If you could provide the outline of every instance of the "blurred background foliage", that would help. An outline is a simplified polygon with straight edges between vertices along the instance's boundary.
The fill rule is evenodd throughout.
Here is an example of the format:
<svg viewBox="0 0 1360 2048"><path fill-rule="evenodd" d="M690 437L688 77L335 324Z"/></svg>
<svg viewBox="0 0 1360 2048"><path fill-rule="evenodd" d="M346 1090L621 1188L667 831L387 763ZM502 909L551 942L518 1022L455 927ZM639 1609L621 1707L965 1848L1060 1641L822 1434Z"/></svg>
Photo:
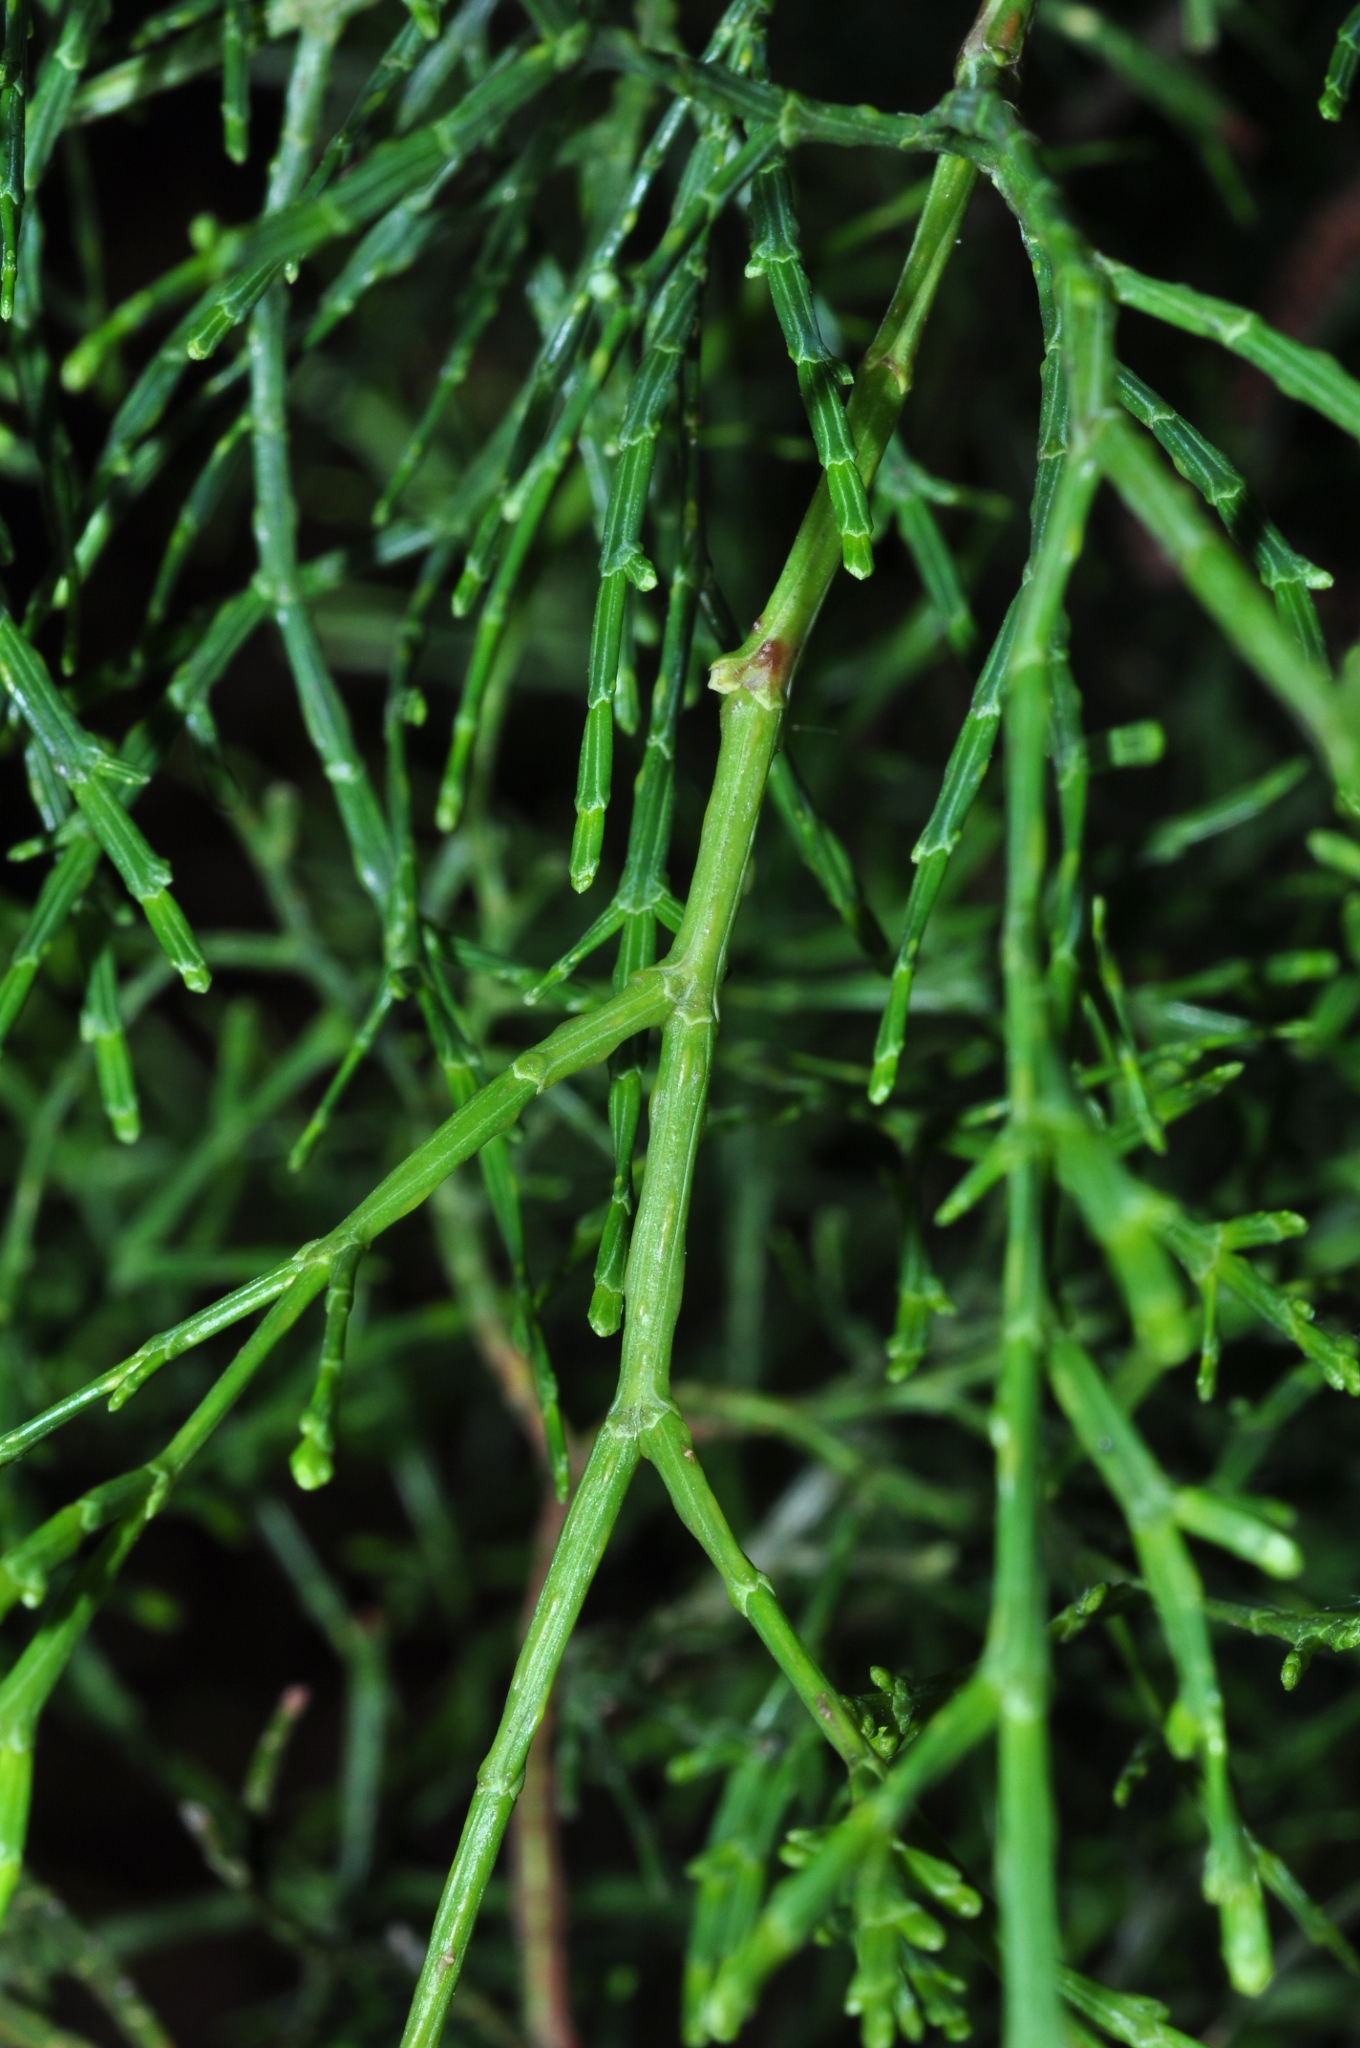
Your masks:
<svg viewBox="0 0 1360 2048"><path fill-rule="evenodd" d="M384 1238L362 1269L336 1413L334 1478L302 1494L288 1471L314 1371L314 1318L284 1346L151 1526L42 1720L27 1863L0 1945L0 2041L330 2047L395 2040L479 1760L494 1729L551 1512L530 1438L509 1273L473 1171ZM738 1536L796 1613L810 1611L833 1678L850 1696L874 1691L871 1666L919 1684L975 1658L990 1580L989 1387L996 1367L1002 1215L997 1195L948 1230L930 1221L985 1134L1002 1085L999 787L984 784L928 935L899 1086L871 1111L864 1092L886 982L829 908L777 814L762 826L723 1001L723 1030L690 1241L674 1376ZM246 642L212 696L216 740L181 735L136 813L215 971L211 992L181 990L113 885L101 880L53 944L0 1060L0 1415L13 1428L171 1324L322 1234L447 1111L415 1005L398 1003L299 1173L288 1159L382 973L379 922L360 888L273 629ZM1356 1322L1360 1263L1360 863L1308 835L1336 826L1324 777L1111 496L1100 499L1070 604L1086 730L1143 729L1092 786L1088 884L1103 897L1130 1031L1210 1078L1166 1153L1139 1163L1199 1215L1297 1209L1308 1235L1268 1249L1261 1269L1336 1329ZM1212 2048L1360 2039L1355 1960L1341 1932L1360 1918L1360 1696L1344 1630L1289 1690L1279 1682L1287 1641L1215 1627L1240 1797L1251 1830L1332 1915L1278 1916L1278 1975L1254 2002L1224 1987L1192 1793L1150 1734L1171 1686L1165 1652L1136 1590L1068 1623L1056 1654L1056 1789L1067 1958L1107 1983L1155 1995ZM818 1827L835 1777L787 1715L757 1718L771 1679L746 1631L644 1469L611 1544L555 1693L556 1816L568 1906L570 2024L594 2048L678 2040L685 1951L701 1886L723 1862L710 1833L720 1799L759 1891L786 1828ZM1042 338L1027 263L1012 222L984 184L926 337L903 426L954 567L931 591L881 502L876 573L838 580L794 697L788 753L895 941L912 873L910 857L966 709L976 641L998 625L1026 557ZM1178 9L1111 0L1107 19L1195 83L1181 100L1090 31L1090 9L1042 9L1025 61L1023 109L1091 239L1108 254L1260 310L1360 370L1360 143L1355 119L1323 126L1317 97L1337 26L1335 0L1232 0L1211 55L1180 55ZM169 317L73 354L112 309L259 213L288 73L287 10L247 11L251 151L231 163L221 147L220 77L205 61L172 90L113 85L140 52L220 33L211 3L154 41L139 6L88 9L89 52L35 209L41 214L41 301L9 326L0 363L0 497L18 614L63 559L56 475L88 481L113 413ZM457 558L440 574L406 727L423 914L441 935L469 1032L495 1069L542 1034L522 990L574 941L619 875L628 804L616 795L600 881L584 906L566 872L597 554L599 446L574 463L515 602L456 831L434 823L437 788L474 624L449 615ZM380 761L386 680L417 558L384 564L372 513L426 404L489 217L498 179L530 132L514 123L430 207L419 249L298 356L288 388L303 560L349 548L314 619L364 752ZM1191 1365L1168 1378L1143 1415L1155 1449L1180 1478L1249 1477L1289 1519L1308 1562L1267 1604L1341 1610L1357 1600L1360 1453L1354 1407L1301 1384L1289 1348L1243 1311L1220 1305L1224 1351L1217 1399L1197 1402ZM245 448L191 555L166 622L148 632L146 602L178 511L229 415L206 367L186 385L158 473L137 487L82 590L75 673L82 718L117 741L255 568ZM702 328L702 492L722 592L743 623L760 607L816 479L814 450L764 280L745 276L746 234L738 208L714 228ZM1120 320L1127 362L1233 457L1290 540L1332 573L1317 607L1338 656L1360 637L1355 448L1251 371L1132 313ZM608 176L613 73L586 73L557 101L550 163L524 212L523 252L398 509L437 521L528 369L581 251L581 221ZM610 1400L618 1346L587 1325L592 1266L613 1172L603 1069L535 1103L512 1144L529 1269L565 1412L585 1433ZM794 164L805 257L829 344L852 361L871 335L901 264L923 191L921 158L807 146ZM822 98L921 109L945 90L969 8L780 0L769 27L771 75ZM116 1415L92 1408L0 1475L0 1538L7 1549L80 1492L151 1454L229 1355L222 1338L165 1370ZM1126 1535L1055 1414L1047 1516L1054 1607L1134 1578ZM546 2020L523 1997L508 1858L489 1894L450 2034L566 2048L564 2004ZM796 2048L855 2038L842 2009L852 1956L834 1929L773 1983L751 2037ZM17 944L46 866L54 821L34 808L22 731L6 730L0 773L13 854L0 899L4 951ZM683 897L716 747L715 705L695 658L679 732L673 890ZM116 1141L97 1087L91 958L112 943L141 1134ZM949 2038L996 2036L992 1979L963 1934L923 1997ZM973 1872L989 1869L990 1764L979 1759L930 1796L938 1832ZM509 4L467 0L424 113L446 104L523 23ZM329 134L402 23L391 0L345 26L320 127ZM1118 1354L1119 1310L1096 1256L1071 1226L1058 1268L1090 1343ZM1241 1611L1267 1599L1250 1566L1206 1552L1209 1592ZM642 27L696 51L717 10L643 8ZM1099 1066L1116 1026L1093 954L1081 1058ZM304 265L288 313L301 335L348 250ZM643 707L656 669L662 604L636 598L636 661ZM615 790L624 791L642 740L621 732ZM614 431L623 381L604 391L594 437ZM14 1607L7 1661L34 1624ZM36 8L35 50L62 20ZM56 669L60 616L38 633Z"/></svg>

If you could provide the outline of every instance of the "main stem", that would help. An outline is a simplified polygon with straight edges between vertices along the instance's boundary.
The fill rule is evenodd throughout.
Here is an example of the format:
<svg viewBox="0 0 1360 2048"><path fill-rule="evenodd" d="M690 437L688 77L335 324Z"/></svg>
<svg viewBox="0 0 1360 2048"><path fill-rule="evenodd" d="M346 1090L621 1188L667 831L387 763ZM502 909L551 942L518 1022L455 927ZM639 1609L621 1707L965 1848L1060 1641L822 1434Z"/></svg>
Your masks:
<svg viewBox="0 0 1360 2048"><path fill-rule="evenodd" d="M1007 894L1002 944L1011 1118L1018 1159L1009 1176L1001 1371L993 1418L997 1490L996 1557L986 1667L998 1694L999 1768L996 1874L1000 1908L1006 2048L1049 2048L1062 2038L1058 1984L1059 1946L1055 1875L1055 1836L1048 1749L1048 1649L1039 1517L1041 1504L1041 1393L1048 1318L1042 1215L1046 1172L1040 1113L1054 1053L1041 942L1047 849L1046 790L1051 668L1068 575L1077 556L1098 473L1093 450L1110 373L1109 330L1102 303L1082 294L1080 276L1059 277L1063 366L1071 409L1065 457L1023 594L1008 676L1006 711Z"/></svg>
<svg viewBox="0 0 1360 2048"><path fill-rule="evenodd" d="M695 1463L669 1392L670 1355L683 1287L685 1236L695 1163L705 1119L718 1016L717 997L791 679L840 562L839 536L824 482L811 503L772 597L745 648L715 664L711 684L723 694L719 756L684 919L661 973L670 998L651 1106L647 1168L625 1278L626 1319L618 1390L570 1508L515 1670L500 1727L480 1772L408 2017L402 2048L435 2048L556 1671L641 1454L653 1457L686 1522L708 1549L730 1589L847 1763L857 1762L862 1748L847 1712L781 1614L771 1591L742 1557ZM971 163L942 157L894 299L857 378L848 414L861 476L871 481L900 414L921 333L977 176Z"/></svg>

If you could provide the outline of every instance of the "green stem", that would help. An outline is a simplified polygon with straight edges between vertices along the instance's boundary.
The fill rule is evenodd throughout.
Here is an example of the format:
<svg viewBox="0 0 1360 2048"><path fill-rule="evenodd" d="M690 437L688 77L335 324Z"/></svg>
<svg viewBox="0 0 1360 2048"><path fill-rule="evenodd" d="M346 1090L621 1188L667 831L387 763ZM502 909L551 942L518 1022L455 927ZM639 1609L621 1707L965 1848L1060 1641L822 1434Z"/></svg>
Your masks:
<svg viewBox="0 0 1360 2048"><path fill-rule="evenodd" d="M996 1684L999 1710L999 1770L996 1877L1001 1916L1006 2048L1047 2048L1060 2037L1056 1978L1059 1956L1054 1870L1054 1833L1047 1722L1048 1668L1043 1575L1038 1546L1040 1494L1040 1392L1043 1352L1044 1281L1041 1230L1042 1174L1033 1156L1011 1169L1002 1366L993 1420L997 1467L996 1553L988 1659Z"/></svg>
<svg viewBox="0 0 1360 2048"><path fill-rule="evenodd" d="M1170 473L1149 439L1122 416L1106 420L1098 448L1102 465L1121 497L1175 563L1189 588L1246 662L1267 684L1316 747L1336 784L1340 800L1353 815L1360 812L1360 717L1353 683L1339 685L1284 626L1253 575L1197 502L1193 492Z"/></svg>
<svg viewBox="0 0 1360 2048"><path fill-rule="evenodd" d="M459 1846L443 1893L403 2037L403 2048L436 2048L491 1871L519 1791L531 1742L545 1712L551 1685L638 1462L637 1438L628 1420L612 1413L600 1430L569 1512L514 1671L497 1737L480 1769Z"/></svg>
<svg viewBox="0 0 1360 2048"><path fill-rule="evenodd" d="M733 1540L696 1466L684 1472L683 1430L669 1396L670 1354L683 1286L686 1221L705 1116L717 1021L717 995L794 667L841 559L840 539L824 482L818 489L767 611L747 649L715 665L712 685L724 694L719 756L685 913L671 953L661 967L635 977L632 986L666 990L659 1072L651 1099L648 1162L625 1278L626 1322L617 1395L567 1519L512 1684L501 1726L481 1772L408 2019L402 2048L434 2048L555 1671L635 1467L643 1438L695 1518L692 1526L725 1568L746 1610L843 1754L853 1741L849 1718ZM954 240L975 175L970 165L943 160L899 286L852 395L849 413L862 475L868 482L897 421L924 319ZM529 1097L523 1057L464 1110L503 1130ZM365 1207L406 1213L401 1167ZM552 1035L556 1041L591 1024L583 1018ZM356 1234L369 1226L362 1210L350 1220ZM662 1019L645 1013L634 1029Z"/></svg>
<svg viewBox="0 0 1360 2048"><path fill-rule="evenodd" d="M869 1753L857 1723L790 1623L765 1576L754 1567L738 1545L696 1457L689 1432L677 1412L670 1407L658 1415L642 1437L643 1450L660 1475L681 1520L701 1544L721 1576L732 1605L748 1620L830 1744L850 1769L866 1765Z"/></svg>
<svg viewBox="0 0 1360 2048"><path fill-rule="evenodd" d="M1269 1933L1249 1844L1236 1811L1229 1775L1222 1700L1209 1639L1201 1583L1177 1524L1176 1494L1099 1371L1076 1343L1065 1337L1055 1343L1050 1367L1054 1390L1078 1437L1124 1513L1179 1681L1179 1695L1163 1731L1174 1756L1199 1755L1203 1773L1204 1810L1211 1843L1204 1876L1204 1894L1219 1906L1224 1952L1233 1986L1244 1995L1257 1995L1270 1979L1272 1967Z"/></svg>
<svg viewBox="0 0 1360 2048"><path fill-rule="evenodd" d="M976 166L962 158L946 156L939 159L908 258L890 306L859 370L846 413L862 480L868 488L894 430L911 383L917 347L977 178ZM842 560L842 545L828 486L824 479L814 496L771 597L744 646L715 664L710 683L722 693L744 688L769 700L788 693L796 667Z"/></svg>

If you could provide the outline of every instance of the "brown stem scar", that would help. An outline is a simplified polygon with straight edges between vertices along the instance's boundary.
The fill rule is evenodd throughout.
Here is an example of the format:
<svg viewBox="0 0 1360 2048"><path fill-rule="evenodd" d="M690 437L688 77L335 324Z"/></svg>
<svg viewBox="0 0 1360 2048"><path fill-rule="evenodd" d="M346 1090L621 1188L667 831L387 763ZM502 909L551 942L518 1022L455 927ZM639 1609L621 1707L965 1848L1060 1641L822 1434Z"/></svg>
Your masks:
<svg viewBox="0 0 1360 2048"><path fill-rule="evenodd" d="M731 694L742 688L772 709L782 702L787 692L796 650L786 641L775 635L750 642L733 654L722 657L711 666L709 687L722 694Z"/></svg>

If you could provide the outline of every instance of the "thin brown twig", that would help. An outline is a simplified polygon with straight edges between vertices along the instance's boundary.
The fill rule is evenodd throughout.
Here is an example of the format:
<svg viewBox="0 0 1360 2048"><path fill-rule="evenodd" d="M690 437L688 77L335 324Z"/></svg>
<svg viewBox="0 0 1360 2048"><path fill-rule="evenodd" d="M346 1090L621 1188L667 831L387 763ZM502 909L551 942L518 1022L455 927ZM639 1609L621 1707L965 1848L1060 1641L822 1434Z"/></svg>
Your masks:
<svg viewBox="0 0 1360 2048"><path fill-rule="evenodd" d="M554 1707L551 1694L526 1761L524 1780L511 1825L512 1909L521 1964L523 2026L530 2048L576 2048L577 2036L571 2012L567 1939L567 1894L556 1793ZM528 1627L567 1512L545 1479L533 1561L523 1609L523 1627Z"/></svg>
<svg viewBox="0 0 1360 2048"><path fill-rule="evenodd" d="M556 1792L553 1707L551 1695L527 1759L510 1835L512 1915L520 1961L523 2028L530 2048L577 2048L577 2035L571 2012L567 1936L567 1893ZM483 1361L530 1444L542 1479L541 1507L522 1615L522 1629L528 1627L565 1518L566 1504L557 1501L548 1468L546 1440L530 1362L515 1343L501 1311L496 1282L481 1239L476 1200L469 1184L454 1174L437 1192L434 1205L441 1255ZM573 1481L582 1469L589 1443L569 1441Z"/></svg>

